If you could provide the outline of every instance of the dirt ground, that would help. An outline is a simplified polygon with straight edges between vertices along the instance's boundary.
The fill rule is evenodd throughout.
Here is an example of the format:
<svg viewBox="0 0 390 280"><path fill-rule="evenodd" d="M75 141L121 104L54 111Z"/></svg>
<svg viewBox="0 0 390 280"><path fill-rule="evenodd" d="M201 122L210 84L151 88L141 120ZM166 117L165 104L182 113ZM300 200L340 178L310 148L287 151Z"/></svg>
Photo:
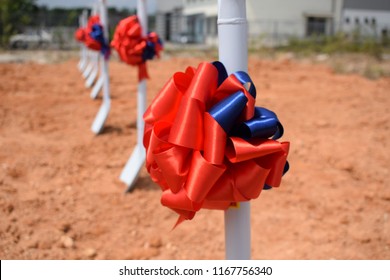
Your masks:
<svg viewBox="0 0 390 280"><path fill-rule="evenodd" d="M137 70L115 60L110 63L112 106L103 134L96 136L89 130L102 99L91 100L80 73L76 67L78 60L75 56L55 64L23 62L0 63L0 259L224 259L224 228L222 211L200 211L192 221L185 222L172 231L177 215L160 204L161 192L144 169L133 192L124 194L125 186L119 179L120 173L132 151L136 140L136 102ZM257 104L269 108L277 113L285 128L284 140L292 141L289 159L291 169L284 177L280 188L262 192L261 197L251 203L252 238L252 259L390 259L390 77L371 80L356 74L337 74L327 66L288 59L265 60L251 55L249 63L249 72L258 90ZM166 55L161 59L149 63L148 103L175 71L183 71L187 65L197 66L199 62L213 59Z"/></svg>

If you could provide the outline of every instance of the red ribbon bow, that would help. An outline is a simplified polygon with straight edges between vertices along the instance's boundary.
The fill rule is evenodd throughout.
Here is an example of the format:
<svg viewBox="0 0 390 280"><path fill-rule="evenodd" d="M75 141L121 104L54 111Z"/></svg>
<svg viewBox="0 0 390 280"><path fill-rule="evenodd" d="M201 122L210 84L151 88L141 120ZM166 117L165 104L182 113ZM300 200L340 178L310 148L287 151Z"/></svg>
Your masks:
<svg viewBox="0 0 390 280"><path fill-rule="evenodd" d="M86 38L85 29L83 28L78 28L75 33L75 39L80 42L83 43L84 43Z"/></svg>
<svg viewBox="0 0 390 280"><path fill-rule="evenodd" d="M265 184L272 187L279 187L289 148L289 142L280 142L269 139L252 138L248 140L239 137L229 136L209 113L209 109L222 100L240 91L245 95L247 102L239 117L240 121L247 121L254 117L255 99L235 75L230 75L223 82L219 81L219 70L211 63L201 63L198 68L188 67L185 72L178 72L174 74L154 100L147 110L144 115L145 124L144 143L146 150L146 167L152 178L162 189L161 203L179 214L178 224L185 220L192 219L197 211L203 208L224 210L240 202L258 198Z"/></svg>
<svg viewBox="0 0 390 280"><path fill-rule="evenodd" d="M158 41L158 35L154 32L149 34L146 38L142 37L142 28L140 24L137 16L130 16L120 21L116 28L111 45L113 47L117 50L121 60L128 64L139 67L139 71L138 75L140 81L145 78L149 78L147 71L146 64L146 60L144 57L144 51L147 46L148 41ZM160 52L162 48L156 45L155 52L158 57Z"/></svg>
<svg viewBox="0 0 390 280"><path fill-rule="evenodd" d="M88 20L87 26L85 29L85 44L88 48L93 50L100 51L102 47L100 42L91 37L90 34L93 30L93 25L97 24L101 25L99 16L97 15L93 16L91 16Z"/></svg>

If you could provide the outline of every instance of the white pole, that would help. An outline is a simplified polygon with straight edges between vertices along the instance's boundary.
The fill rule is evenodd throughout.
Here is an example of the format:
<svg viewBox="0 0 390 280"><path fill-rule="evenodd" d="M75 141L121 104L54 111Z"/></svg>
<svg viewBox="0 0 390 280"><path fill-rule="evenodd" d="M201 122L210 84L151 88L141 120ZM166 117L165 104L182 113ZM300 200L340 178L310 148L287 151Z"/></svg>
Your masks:
<svg viewBox="0 0 390 280"><path fill-rule="evenodd" d="M126 191L130 191L134 184L144 164L146 156L145 150L143 146L144 123L143 119L143 115L146 109L147 95L147 84L146 79L142 79L144 80L139 81L138 87L137 98L137 143L130 157L120 175L120 180L124 182L127 186ZM142 30L142 36L146 38L148 28L147 21L147 17L146 0L138 0L137 5L137 14Z"/></svg>
<svg viewBox="0 0 390 280"><path fill-rule="evenodd" d="M137 140L138 144L142 145L143 141L144 127L143 115L146 109L146 102L147 86L146 77L140 81L138 86L137 103ZM148 25L146 4L146 0L138 0L137 7L137 15L139 19L142 30L142 36L145 37L147 36Z"/></svg>
<svg viewBox="0 0 390 280"><path fill-rule="evenodd" d="M247 72L248 68L247 22L246 17L246 0L218 0L218 23L219 45L219 59L226 67L228 74L241 70ZM245 259L251 259L251 253L250 202L241 202L238 208L230 208L225 211L225 241L226 259L230 260Z"/></svg>
<svg viewBox="0 0 390 280"><path fill-rule="evenodd" d="M104 54L100 54L101 56L101 64L103 80L103 102L95 119L93 123L91 128L93 132L97 134L101 132L103 128L106 119L110 110L110 94L109 73L108 60L104 59ZM107 13L106 0L99 0L100 12L100 17L103 28L104 36L107 43L108 41L108 18Z"/></svg>

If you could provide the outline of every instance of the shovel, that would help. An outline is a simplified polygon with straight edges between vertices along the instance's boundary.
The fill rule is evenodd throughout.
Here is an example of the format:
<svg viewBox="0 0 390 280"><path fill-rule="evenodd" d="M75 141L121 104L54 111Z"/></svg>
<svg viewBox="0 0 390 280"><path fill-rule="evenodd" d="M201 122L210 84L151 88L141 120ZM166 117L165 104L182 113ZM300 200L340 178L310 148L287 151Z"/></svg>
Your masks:
<svg viewBox="0 0 390 280"><path fill-rule="evenodd" d="M92 124L91 129L95 134L99 134L103 130L104 124L108 116L110 109L111 102L110 99L109 71L108 60L104 58L104 54L100 53L101 57L100 61L101 63L102 75L102 79L103 99L102 104ZM100 0L99 3L100 13L100 17L102 22L104 33L104 37L108 42L108 20L106 2L105 0Z"/></svg>
<svg viewBox="0 0 390 280"><path fill-rule="evenodd" d="M133 187L145 162L146 156L145 148L143 146L144 123L143 119L143 115L146 109L146 100L147 86L146 79L144 79L139 82L138 86L137 101L137 143L135 147L131 156L127 162L120 176L120 180L126 184L127 186L126 192L130 192ZM146 37L148 28L147 21L146 0L138 0L137 5L137 14L140 24L142 28L142 36Z"/></svg>

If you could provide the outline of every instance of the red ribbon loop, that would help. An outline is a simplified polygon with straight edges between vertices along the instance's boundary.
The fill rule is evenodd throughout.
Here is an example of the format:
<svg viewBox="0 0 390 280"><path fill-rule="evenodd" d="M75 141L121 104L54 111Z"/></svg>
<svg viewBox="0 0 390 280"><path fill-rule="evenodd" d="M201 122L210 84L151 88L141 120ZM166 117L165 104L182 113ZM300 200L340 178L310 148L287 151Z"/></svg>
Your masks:
<svg viewBox="0 0 390 280"><path fill-rule="evenodd" d="M180 72L174 74L157 96L144 114L145 125L144 140L147 155L146 160L146 167L152 178L162 189L161 203L165 206L170 208L180 215L178 223L193 218L196 212L203 208L224 210L241 201L246 201L257 198L266 184L272 187L279 187L285 165L289 148L289 142L280 142L266 138L256 138L244 139L227 133L208 111L220 101L239 92L243 93L241 100L243 104L241 113L237 118L237 122L247 121L253 118L255 109L255 99L235 75L230 75L218 86L219 70L211 63L201 63L198 68L188 68L184 73Z"/></svg>

